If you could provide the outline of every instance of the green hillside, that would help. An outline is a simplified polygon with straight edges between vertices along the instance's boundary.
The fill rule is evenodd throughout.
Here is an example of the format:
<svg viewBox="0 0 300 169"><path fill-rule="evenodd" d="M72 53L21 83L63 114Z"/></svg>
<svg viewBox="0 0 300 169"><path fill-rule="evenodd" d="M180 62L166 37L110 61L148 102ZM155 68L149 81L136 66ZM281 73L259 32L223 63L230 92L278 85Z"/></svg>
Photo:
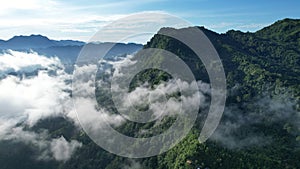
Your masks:
<svg viewBox="0 0 300 169"><path fill-rule="evenodd" d="M198 138L203 122L202 116L207 112L203 110L198 111L200 116L192 130L185 139L169 151L158 156L142 159L128 159L110 154L99 147L82 131L77 131L71 122L58 119L50 119L40 122L32 130L37 131L41 128L49 129L52 138L63 134L68 139L75 139L83 143L82 147L76 151L70 160L63 163L59 163L52 161L47 161L48 167L63 169L112 169L125 168L129 166L146 169L175 169L218 168L227 169L256 168L272 169L276 168L283 169L300 169L300 101L300 19L284 19L253 33L231 30L224 34L219 34L202 27L199 27L211 41L219 54L224 66L227 81L228 97L225 111L220 124L214 135L207 142L200 144ZM180 57L191 69L197 79L208 83L209 79L206 70L199 58L185 45L177 40L162 35L156 34L143 48L158 48L170 51ZM154 127L152 135L162 132L171 124L173 119L168 119L158 127L153 124L143 124L128 122L118 128L119 131L131 136L140 136L138 130ZM171 78L168 74L157 70L151 69L137 75L131 85L133 90L142 81L154 85ZM97 98L99 103L109 107L111 103L110 96L97 89ZM29 153L14 153L15 156L29 155L30 151L22 145L13 145L16 152L24 150ZM0 149L0 164L8 164L7 160ZM159 58L153 58L152 62L160 64ZM26 164L25 168L32 168L33 164ZM6 142L0 144L1 149L5 148ZM45 164L36 162L43 169ZM24 168L18 167L13 163L14 168Z"/></svg>

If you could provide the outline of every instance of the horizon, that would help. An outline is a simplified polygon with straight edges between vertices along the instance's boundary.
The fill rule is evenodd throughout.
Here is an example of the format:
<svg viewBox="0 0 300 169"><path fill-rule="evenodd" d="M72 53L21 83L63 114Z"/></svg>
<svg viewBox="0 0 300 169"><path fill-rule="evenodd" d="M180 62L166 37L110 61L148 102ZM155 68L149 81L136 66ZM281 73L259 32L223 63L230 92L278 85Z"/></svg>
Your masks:
<svg viewBox="0 0 300 169"><path fill-rule="evenodd" d="M286 168L300 169L300 21L299 0L283 1L260 0L246 1L235 0L229 1L207 0L120 0L92 0L88 1L80 0L71 1L55 0L8 0L0 4L0 159L1 169L108 169L215 169L263 168L267 169Z"/></svg>
<svg viewBox="0 0 300 169"><path fill-rule="evenodd" d="M81 42L88 43L118 43L131 44L129 43L138 44L143 44L147 43L150 39L144 42L140 42L122 41L118 42L114 41L93 41L74 39L66 39L62 38L62 39L53 38L44 34L37 33L34 33L30 34L19 34L13 35L13 36L6 39L4 39L0 37L0 40L7 41L8 41L16 37L25 37L36 36L40 36L45 37L52 41L61 41L68 40ZM258 29L253 31L247 31L236 29L229 29L225 31L227 32L218 32L214 30L208 28L203 25L193 25L196 27L203 27L208 30L212 31L218 34L225 34L229 31L233 30L234 31L240 31L244 33L254 33L264 28L272 25L279 21L282 21L287 19L296 20L300 18L283 18L273 21L273 22ZM153 35L149 35L149 36L151 39L154 34Z"/></svg>
<svg viewBox="0 0 300 169"><path fill-rule="evenodd" d="M213 0L199 0L201 1L192 0L188 1L152 0L139 1L135 0L126 0L121 2L114 0L109 2L105 1L98 1L94 0L87 2L80 0L69 2L65 2L61 0L46 0L42 2L37 0L30 0L22 2L17 0L12 0L2 4L0 8L0 15L2 19L0 26L2 30L0 34L0 39L7 40L16 35L25 35L38 34L49 37L49 39L66 40L77 40L87 42L100 28L121 18L137 13L157 12L162 13L167 13L176 16L185 20L193 25L199 25L218 33L224 33L230 30L239 30L243 32L254 32L281 19L288 18L300 18L300 13L297 7L300 5L300 1L292 0L287 3L279 1L274 2L269 0L261 2L257 0L249 2L238 1L236 0L230 2ZM151 20L147 22L151 25ZM272 3L272 8L269 7Z"/></svg>

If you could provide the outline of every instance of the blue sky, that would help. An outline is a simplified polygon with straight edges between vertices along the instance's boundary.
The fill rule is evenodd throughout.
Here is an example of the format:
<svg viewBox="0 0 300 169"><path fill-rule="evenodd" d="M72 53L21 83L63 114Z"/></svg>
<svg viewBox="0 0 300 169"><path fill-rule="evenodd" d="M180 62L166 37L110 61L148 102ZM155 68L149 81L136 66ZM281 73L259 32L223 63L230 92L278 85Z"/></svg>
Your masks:
<svg viewBox="0 0 300 169"><path fill-rule="evenodd" d="M149 11L154 11L168 13L184 19L190 22L194 25L200 25L220 33L226 32L227 30L234 29L245 31L255 31L280 19L287 18L300 18L300 0L288 0L284 1L278 0L254 0L250 1L234 0L136 0L113 0L109 1L97 0L74 0L70 1L56 0L10 0L8 1L2 1L0 5L0 16L1 20L0 25L0 39L8 39L15 35L21 35L40 34L45 35L53 39L66 39L87 40L103 26L128 15L134 13Z"/></svg>

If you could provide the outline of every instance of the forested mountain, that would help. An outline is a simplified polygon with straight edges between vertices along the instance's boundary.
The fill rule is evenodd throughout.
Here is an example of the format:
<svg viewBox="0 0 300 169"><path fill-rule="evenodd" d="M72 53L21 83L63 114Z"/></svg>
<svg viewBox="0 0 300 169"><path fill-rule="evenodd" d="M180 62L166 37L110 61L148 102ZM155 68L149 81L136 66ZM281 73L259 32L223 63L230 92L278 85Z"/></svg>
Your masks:
<svg viewBox="0 0 300 169"><path fill-rule="evenodd" d="M299 123L294 120L299 119L300 77L299 79L300 61L299 45L300 37L300 20L288 19L284 19L254 33L245 33L238 31L231 30L224 34L218 34L202 27L199 27L209 38L218 52L223 63L227 79L228 90L229 92L225 111L220 125L212 138L206 144L198 144L196 140L197 136L192 134L182 143L172 150L163 155L158 158L162 168L194 168L196 166L214 168L299 168L297 161L300 161L299 140ZM182 58L193 70L194 74L197 78L208 82L209 80L204 67L201 62L193 52L188 49L185 45L178 41L162 35L155 35L153 39L144 47L160 48L171 51ZM193 161L193 165L187 164L186 159Z"/></svg>
<svg viewBox="0 0 300 169"><path fill-rule="evenodd" d="M219 34L202 27L198 27L210 40L218 52L224 66L227 82L228 95L225 110L219 126L211 138L204 143L199 143L198 138L207 111L203 108L199 112L199 116L194 127L185 139L169 151L158 156L141 159L129 159L111 154L97 146L89 137L68 118L56 117L41 120L33 126L26 126L24 130L39 132L47 130L51 138L58 138L63 135L66 140L77 140L83 145L76 150L70 159L60 162L50 159L45 161L37 160L30 156L34 151L29 145L18 142L10 142L6 140L0 142L0 167L9 169L16 168L25 168L96 169L140 168L147 169L175 169L186 168L190 169L201 168L228 168L232 169L249 168L277 168L296 169L300 168L300 84L300 19L283 19L254 33L231 30L223 34ZM164 35L156 34L143 48L159 48L172 52L181 58L191 69L197 80L209 84L209 80L206 70L199 58L185 44ZM127 122L118 127L117 130L130 136L143 136L140 131L147 128L153 128L151 135L163 132L172 122L171 118L158 125ZM140 82L148 82L152 87L171 78L168 74L158 70L150 69L139 74L132 82L132 90L137 87ZM101 89L96 89L96 96L100 106L106 106L110 108L111 100ZM161 28L170 30L177 32L172 28Z"/></svg>

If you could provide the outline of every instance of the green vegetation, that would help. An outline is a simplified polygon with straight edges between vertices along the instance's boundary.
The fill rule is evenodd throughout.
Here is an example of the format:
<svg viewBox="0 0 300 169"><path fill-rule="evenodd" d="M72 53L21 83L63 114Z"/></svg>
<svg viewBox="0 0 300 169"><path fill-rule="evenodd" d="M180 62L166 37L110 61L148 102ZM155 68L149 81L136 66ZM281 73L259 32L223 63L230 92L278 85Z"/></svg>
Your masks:
<svg viewBox="0 0 300 169"><path fill-rule="evenodd" d="M232 132L232 137L241 142L249 137L254 137L258 134L264 136L263 142L252 144L246 141L245 145L236 145L230 146L218 139L211 139L201 145L197 139L199 135L203 121L199 118L195 126L185 139L169 151L158 156L142 159L129 159L116 156L105 151L92 142L83 131L72 131L72 124L58 120L40 122L34 130L45 127L49 129L53 137L62 134L69 138L76 139L84 144L69 161L62 163L53 162L54 168L91 169L99 168L112 169L125 168L136 163L143 169L169 169L220 168L229 169L240 168L258 168L271 169L275 168L300 169L300 127L299 122L293 122L299 117L300 81L300 20L284 19L254 33L246 33L231 30L224 34L218 34L201 27L199 27L209 38L218 52L223 63L226 75L229 94L226 106L230 109L238 110L234 117L225 113L219 129L222 133L222 126L226 126L228 121L234 121L235 116L245 118L245 123L240 124L239 129ZM162 35L155 35L143 48L159 48L170 51L180 57L191 69L197 80L209 81L205 68L198 57L186 46L178 41ZM170 75L154 69L150 69L137 75L131 85L131 90L145 82L149 82L151 86L170 79ZM141 136L138 131L153 127L154 123L145 124L133 123L128 122L118 128L119 131L130 136ZM112 104L111 97L101 90L97 90L97 99L101 105L107 106ZM162 132L171 124L173 119L167 119L162 125L153 129L153 135ZM268 99L278 101L276 105L272 105L273 102L263 102ZM250 118L257 119L250 123L247 123ZM275 106L274 110L267 105ZM21 144L20 151L24 148ZM279 103L285 105L280 107ZM112 106L110 110L115 111ZM274 115L279 113L279 117ZM204 113L200 110L199 114Z"/></svg>

